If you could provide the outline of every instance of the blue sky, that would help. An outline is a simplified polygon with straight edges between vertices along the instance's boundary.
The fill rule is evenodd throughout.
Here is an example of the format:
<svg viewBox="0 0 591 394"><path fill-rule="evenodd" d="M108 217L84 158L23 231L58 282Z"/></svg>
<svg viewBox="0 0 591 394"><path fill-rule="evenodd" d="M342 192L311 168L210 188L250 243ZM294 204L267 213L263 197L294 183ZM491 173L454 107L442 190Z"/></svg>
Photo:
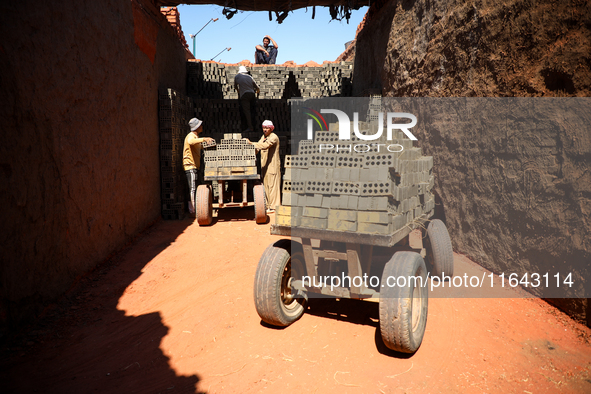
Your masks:
<svg viewBox="0 0 591 394"><path fill-rule="evenodd" d="M222 13L223 7L215 5L179 5L181 24L189 48L193 53L193 42L189 35L197 33L211 18L219 18L219 21L209 23L196 37L195 45L198 59L209 60L216 56L214 60L226 63L237 63L243 60L254 62L254 46L262 43L262 38L268 34L277 42L279 49L277 60L278 64L291 60L300 65L313 60L321 65L324 60L334 61L345 49L345 43L354 39L357 26L362 20L368 8L364 7L353 12L348 24L344 21L330 21L329 9L325 7L316 7L315 20L311 19L313 8L294 10L280 25L276 21L273 13L273 21L269 21L267 12L239 12L228 21ZM231 47L231 51L225 51L220 55L216 55L227 47Z"/></svg>

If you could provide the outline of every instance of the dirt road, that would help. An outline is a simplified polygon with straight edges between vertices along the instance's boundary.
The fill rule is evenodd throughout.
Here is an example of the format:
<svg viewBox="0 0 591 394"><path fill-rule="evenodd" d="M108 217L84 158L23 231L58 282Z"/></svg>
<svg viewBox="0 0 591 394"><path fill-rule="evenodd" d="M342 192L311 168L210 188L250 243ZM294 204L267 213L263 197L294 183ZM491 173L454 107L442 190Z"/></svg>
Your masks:
<svg viewBox="0 0 591 394"><path fill-rule="evenodd" d="M396 354L384 347L379 333L378 304L351 300L312 300L305 315L289 328L281 329L265 326L257 315L253 300L253 280L258 260L264 249L279 237L269 235L269 225L255 225L250 209L223 209L213 227L200 227L191 220L158 223L125 250L81 280L62 302L47 311L41 325L11 340L3 358L1 377L9 392L94 393L173 393L177 392L238 393L278 392L333 393L591 393L591 332L541 301L529 299L430 299L426 335L418 352L412 356ZM476 267L465 256L455 255L456 275Z"/></svg>

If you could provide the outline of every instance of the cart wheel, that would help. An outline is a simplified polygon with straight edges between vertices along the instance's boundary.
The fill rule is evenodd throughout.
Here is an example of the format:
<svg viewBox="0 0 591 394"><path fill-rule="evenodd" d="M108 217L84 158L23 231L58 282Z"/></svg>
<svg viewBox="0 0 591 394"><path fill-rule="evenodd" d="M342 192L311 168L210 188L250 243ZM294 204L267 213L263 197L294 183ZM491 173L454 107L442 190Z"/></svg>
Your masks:
<svg viewBox="0 0 591 394"><path fill-rule="evenodd" d="M266 206L265 199L265 195L264 186L259 184L254 186L253 191L254 197L254 201L255 219L257 224L263 224L267 222Z"/></svg>
<svg viewBox="0 0 591 394"><path fill-rule="evenodd" d="M419 348L424 335L428 312L427 271L423 258L417 252L398 252L387 262L382 275L382 287L380 291L379 310L380 329L382 338L386 346L393 350L406 353L414 353Z"/></svg>
<svg viewBox="0 0 591 394"><path fill-rule="evenodd" d="M288 326L299 318L304 312L306 299L302 297L297 297L292 293L291 282L294 278L301 280L306 273L304 255L300 250L290 255L291 245L291 240L280 240L266 249L260 259L255 276L254 291L254 298L257 311L262 320L271 325L283 327Z"/></svg>
<svg viewBox="0 0 591 394"><path fill-rule="evenodd" d="M432 269L431 276L442 278L443 274L446 276L453 277L454 270L453 251L450 236L444 223L440 219L435 219L430 222L426 232L427 236L425 237L426 245L426 258L428 266Z"/></svg>
<svg viewBox="0 0 591 394"><path fill-rule="evenodd" d="M207 185L199 185L197 189L197 218L199 226L210 225L212 222L212 193L211 188Z"/></svg>

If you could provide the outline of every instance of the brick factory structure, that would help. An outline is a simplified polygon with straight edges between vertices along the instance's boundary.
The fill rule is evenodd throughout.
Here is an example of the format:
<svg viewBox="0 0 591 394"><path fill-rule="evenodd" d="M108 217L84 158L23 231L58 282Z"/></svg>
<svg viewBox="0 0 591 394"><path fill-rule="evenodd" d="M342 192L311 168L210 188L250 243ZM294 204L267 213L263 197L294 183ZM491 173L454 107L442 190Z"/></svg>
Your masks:
<svg viewBox="0 0 591 394"><path fill-rule="evenodd" d="M172 1L134 0L109 0L99 3L65 0L58 6L30 0L6 3L0 16L0 68L2 140L0 144L0 189L3 195L0 279L0 335L38 317L83 276L129 243L160 217L181 217L186 187L178 161L179 142L188 131L187 120L194 115L204 120L205 135L220 141L225 132L240 131L237 97L231 85L238 66L195 61L182 38L178 17ZM284 134L289 132L289 100L298 97L366 96L367 92L396 97L589 97L591 90L591 14L587 3L550 0L531 2L512 0L468 3L456 0L437 2L372 1L347 61L306 66L282 65L250 68L256 81L261 83L260 118L273 119L282 138L283 155L295 155ZM531 130L519 136L476 127L430 134L417 131L422 153L433 157L435 201L444 209L454 248L496 273L509 264L533 271L544 271L556 264L591 261L591 231L589 224L591 181L589 170L591 138L586 128L591 121L573 124L566 121L548 128ZM333 14L367 4L360 1L293 1L291 7L328 6ZM573 316L591 323L591 306L586 300L555 300ZM278 19L286 16L285 3L236 1L237 8L274 11ZM343 208L345 198L334 203Z"/></svg>
<svg viewBox="0 0 591 394"><path fill-rule="evenodd" d="M204 121L204 136L209 136L220 142L226 133L240 133L241 129L238 95L234 87L234 78L238 71L238 65L229 65L212 62L187 61L187 96L177 91L170 89L160 92L159 104L162 189L162 216L166 219L180 219L185 217L187 209L186 203L188 193L182 165L182 151L184 138L189 131L188 122L194 116ZM290 136L290 109L289 100L295 98L350 97L352 89L353 62L327 62L321 66L292 66L280 65L258 66L250 68L252 76L259 86L260 94L257 104L255 124L260 125L264 119L271 119L275 126L275 133L280 137L280 152L281 162L285 163L285 155L291 153ZM261 132L249 132L241 136L256 142L261 136ZM218 195L217 186L214 182L214 196Z"/></svg>

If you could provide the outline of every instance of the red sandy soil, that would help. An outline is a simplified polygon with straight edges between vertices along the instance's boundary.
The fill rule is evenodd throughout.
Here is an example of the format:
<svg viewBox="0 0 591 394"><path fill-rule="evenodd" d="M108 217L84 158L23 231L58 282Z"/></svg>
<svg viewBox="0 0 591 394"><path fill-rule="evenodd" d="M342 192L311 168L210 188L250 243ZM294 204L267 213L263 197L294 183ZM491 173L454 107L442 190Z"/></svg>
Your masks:
<svg viewBox="0 0 591 394"><path fill-rule="evenodd" d="M159 222L138 238L136 242L88 275L57 305L48 310L39 324L9 341L1 365L2 392L29 393L173 393L177 392L247 393L291 391L313 393L591 393L591 331L539 300L518 298L502 299L430 299L427 327L422 345L413 356L394 353L385 347L379 334L378 304L362 301L325 299L311 301L303 318L283 330L262 324L253 303L253 282L257 263L264 249L280 237L269 235L270 225L255 225L252 208L222 210L212 227L200 227L192 220ZM456 274L479 268L464 256L455 255Z"/></svg>

